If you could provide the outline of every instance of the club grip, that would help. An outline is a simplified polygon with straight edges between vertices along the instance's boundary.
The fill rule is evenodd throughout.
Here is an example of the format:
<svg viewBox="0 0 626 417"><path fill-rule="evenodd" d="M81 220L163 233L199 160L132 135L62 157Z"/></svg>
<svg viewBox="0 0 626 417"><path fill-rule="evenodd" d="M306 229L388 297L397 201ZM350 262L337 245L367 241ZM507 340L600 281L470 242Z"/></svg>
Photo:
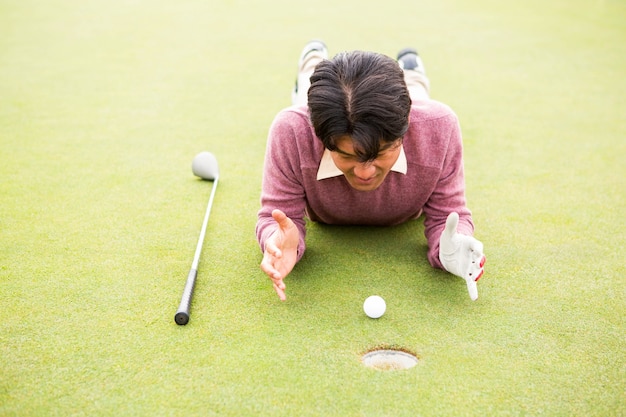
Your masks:
<svg viewBox="0 0 626 417"><path fill-rule="evenodd" d="M179 325L186 325L189 321L191 302L195 286L197 275L197 269L192 268L189 273L187 279L185 287L182 295L180 304L174 318L176 323Z"/></svg>

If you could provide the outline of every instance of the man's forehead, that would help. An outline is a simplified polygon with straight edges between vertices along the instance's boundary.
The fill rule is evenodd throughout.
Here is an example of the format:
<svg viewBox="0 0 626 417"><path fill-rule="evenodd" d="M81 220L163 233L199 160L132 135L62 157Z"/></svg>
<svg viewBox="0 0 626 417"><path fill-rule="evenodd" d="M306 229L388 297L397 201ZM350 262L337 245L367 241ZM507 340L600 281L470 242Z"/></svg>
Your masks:
<svg viewBox="0 0 626 417"><path fill-rule="evenodd" d="M344 137L337 141L336 146L336 152L344 155L351 156L356 156L354 152L355 147L354 142L350 137ZM382 152L399 147L402 142L401 138L391 142L384 142L380 145L379 152Z"/></svg>

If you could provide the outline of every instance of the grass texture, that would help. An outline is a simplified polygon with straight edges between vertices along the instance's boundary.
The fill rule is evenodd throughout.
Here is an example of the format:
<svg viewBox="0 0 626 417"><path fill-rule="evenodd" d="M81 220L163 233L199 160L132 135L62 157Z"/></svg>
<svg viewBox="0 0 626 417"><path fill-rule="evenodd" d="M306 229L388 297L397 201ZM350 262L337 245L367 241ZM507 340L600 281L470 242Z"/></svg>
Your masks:
<svg viewBox="0 0 626 417"><path fill-rule="evenodd" d="M626 106L626 7L620 0L500 2L491 0L294 2L97 0L6 1L0 1L0 414L4 416L194 416L523 416L616 416L626 414L625 320ZM421 220L393 228L356 228L309 225L308 252L288 280L288 302L280 303L259 268L260 255L254 236L267 128L276 112L288 104L300 48L312 37L326 40L331 53L352 49L376 50L392 56L405 45L418 47L432 82L432 97L450 104L459 115L464 133L468 200L489 260L479 285L480 300L471 303L462 280L428 267ZM211 184L191 176L191 158L203 149L212 151L220 162L221 177L203 251L190 324L180 328L173 320L195 248ZM395 346L416 353L421 361L411 370L383 372L363 367L359 355L377 346ZM380 320L370 320L361 312L362 301L374 293L386 298L388 309Z"/></svg>

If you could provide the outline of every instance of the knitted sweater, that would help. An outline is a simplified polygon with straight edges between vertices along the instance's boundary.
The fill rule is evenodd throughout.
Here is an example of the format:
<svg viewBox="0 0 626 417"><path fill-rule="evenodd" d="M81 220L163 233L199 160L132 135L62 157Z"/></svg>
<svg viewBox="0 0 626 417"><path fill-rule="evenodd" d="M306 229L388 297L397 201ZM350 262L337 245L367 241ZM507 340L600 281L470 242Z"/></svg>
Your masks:
<svg viewBox="0 0 626 417"><path fill-rule="evenodd" d="M277 114L270 128L266 151L262 185L261 202L256 229L257 238L262 250L267 238L273 233L277 226L271 215L273 209L280 209L293 220L300 232L298 261L305 251L305 217L316 222L339 225L396 225L424 215L424 232L428 245L428 260L433 267L442 268L439 258L439 239L449 213L455 210L460 216L458 232L472 236L474 228L469 210L466 206L461 133L457 117L448 106L433 100L414 102L410 113L409 128L403 139L403 146L407 161L407 174L390 171L383 183L374 191L359 191L351 187L343 175L317 181L317 174L324 149L322 142L315 134L306 107L290 107Z"/></svg>

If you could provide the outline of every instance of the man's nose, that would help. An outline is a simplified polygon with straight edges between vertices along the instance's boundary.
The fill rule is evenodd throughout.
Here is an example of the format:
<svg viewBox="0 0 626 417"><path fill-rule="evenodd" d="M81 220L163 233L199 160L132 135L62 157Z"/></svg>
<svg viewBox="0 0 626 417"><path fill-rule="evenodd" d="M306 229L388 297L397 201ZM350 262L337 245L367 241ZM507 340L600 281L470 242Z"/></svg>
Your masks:
<svg viewBox="0 0 626 417"><path fill-rule="evenodd" d="M354 170L354 174L359 177L363 179L368 179L374 175L376 171L376 167L370 162L366 162L364 163L360 163L355 166Z"/></svg>

